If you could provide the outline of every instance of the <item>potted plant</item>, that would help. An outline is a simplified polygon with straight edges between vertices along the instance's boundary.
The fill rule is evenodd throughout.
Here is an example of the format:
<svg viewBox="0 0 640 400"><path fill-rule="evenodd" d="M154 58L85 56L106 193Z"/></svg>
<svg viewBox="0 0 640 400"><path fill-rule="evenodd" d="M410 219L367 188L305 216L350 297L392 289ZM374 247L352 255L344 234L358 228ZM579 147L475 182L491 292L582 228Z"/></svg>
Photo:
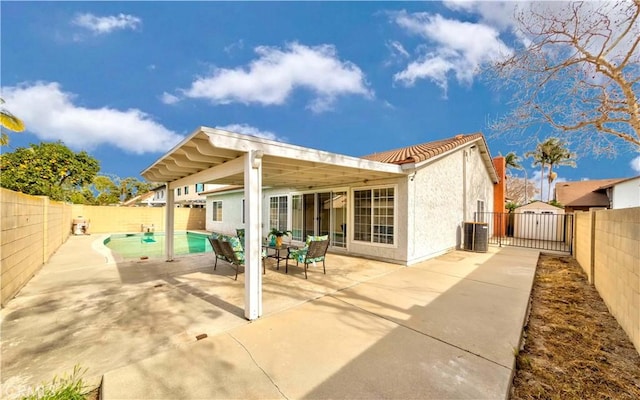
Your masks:
<svg viewBox="0 0 640 400"><path fill-rule="evenodd" d="M269 235L272 239L272 244L274 244L278 247L282 245L283 236L287 235L287 236L291 234L291 231L287 230L280 230L276 228L272 228L269 233Z"/></svg>

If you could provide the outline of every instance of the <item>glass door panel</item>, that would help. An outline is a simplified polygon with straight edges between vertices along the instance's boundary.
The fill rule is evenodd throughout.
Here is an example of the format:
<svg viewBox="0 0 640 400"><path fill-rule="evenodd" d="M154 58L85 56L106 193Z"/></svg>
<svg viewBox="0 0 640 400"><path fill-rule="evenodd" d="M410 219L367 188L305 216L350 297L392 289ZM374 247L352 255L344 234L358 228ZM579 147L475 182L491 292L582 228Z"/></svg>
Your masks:
<svg viewBox="0 0 640 400"><path fill-rule="evenodd" d="M333 192L330 203L331 205L331 227L330 232L331 245L337 247L346 247L346 241L347 227L346 223L347 219L347 197L346 192Z"/></svg>

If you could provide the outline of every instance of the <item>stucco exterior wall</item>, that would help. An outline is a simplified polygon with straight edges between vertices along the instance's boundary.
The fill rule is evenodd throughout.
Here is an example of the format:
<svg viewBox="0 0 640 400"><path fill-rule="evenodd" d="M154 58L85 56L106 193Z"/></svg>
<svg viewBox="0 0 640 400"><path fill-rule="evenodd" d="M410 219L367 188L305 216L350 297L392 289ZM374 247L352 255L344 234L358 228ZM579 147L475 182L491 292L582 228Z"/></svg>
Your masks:
<svg viewBox="0 0 640 400"><path fill-rule="evenodd" d="M1 235L0 268L0 299L3 307L23 287L67 238L71 231L71 206L63 203L50 201L47 197L39 196L31 196L0 188Z"/></svg>
<svg viewBox="0 0 640 400"><path fill-rule="evenodd" d="M617 209L635 207L640 207L640 177L639 177L617 184L613 187L612 194L612 208Z"/></svg>
<svg viewBox="0 0 640 400"><path fill-rule="evenodd" d="M492 212L494 201L493 183L478 151L468 146L433 162L418 170L413 183L415 187L415 198L410 209L408 224L413 227L413 238L408 245L408 264L416 263L461 246L462 242L462 226L464 221L473 221L478 199L484 201L485 212Z"/></svg>
<svg viewBox="0 0 640 400"><path fill-rule="evenodd" d="M207 196L206 203L206 230L208 231L231 235L235 235L238 228L244 228L242 221L242 200L244 197L244 192L234 192L225 194L211 195ZM223 201L223 209L222 221L213 221L212 201ZM266 192L263 192L262 208L263 214L262 219L265 226L265 217L264 213L265 207L265 196ZM263 237L267 234L263 232ZM268 218L268 213L266 217Z"/></svg>
<svg viewBox="0 0 640 400"><path fill-rule="evenodd" d="M463 220L464 207L463 174L462 151L439 160L417 171L413 182L415 189L415 200L411 211L412 217L408 223L414 227L413 239L409 243L409 258L413 264L458 246L460 242L460 227Z"/></svg>

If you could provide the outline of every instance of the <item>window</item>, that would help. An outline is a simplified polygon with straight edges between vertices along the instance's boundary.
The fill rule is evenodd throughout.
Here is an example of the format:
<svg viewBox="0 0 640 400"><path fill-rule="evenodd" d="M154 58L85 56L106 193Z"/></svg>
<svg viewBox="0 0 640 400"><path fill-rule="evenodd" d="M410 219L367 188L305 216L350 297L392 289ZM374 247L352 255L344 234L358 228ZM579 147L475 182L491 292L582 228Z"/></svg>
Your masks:
<svg viewBox="0 0 640 400"><path fill-rule="evenodd" d="M199 183L195 185L195 189L196 193L200 193L200 192L204 191L204 184L200 183Z"/></svg>
<svg viewBox="0 0 640 400"><path fill-rule="evenodd" d="M354 191L354 240L369 242L373 243L394 244L394 223L395 207L394 188L381 188L377 189L359 190Z"/></svg>
<svg viewBox="0 0 640 400"><path fill-rule="evenodd" d="M190 187L186 186L184 188L184 193L185 195L189 194L189 188Z"/></svg>
<svg viewBox="0 0 640 400"><path fill-rule="evenodd" d="M177 196L180 196L181 194L181 188L177 188Z"/></svg>
<svg viewBox="0 0 640 400"><path fill-rule="evenodd" d="M222 221L222 201L213 201L212 204L212 220L214 221L218 221L218 222Z"/></svg>
<svg viewBox="0 0 640 400"><path fill-rule="evenodd" d="M242 200L241 213L242 211L241 220L244 225L245 221L245 200L244 197Z"/></svg>
<svg viewBox="0 0 640 400"><path fill-rule="evenodd" d="M276 196L270 198L269 215L269 229L276 228L279 230L287 230L288 210L288 201L287 196Z"/></svg>

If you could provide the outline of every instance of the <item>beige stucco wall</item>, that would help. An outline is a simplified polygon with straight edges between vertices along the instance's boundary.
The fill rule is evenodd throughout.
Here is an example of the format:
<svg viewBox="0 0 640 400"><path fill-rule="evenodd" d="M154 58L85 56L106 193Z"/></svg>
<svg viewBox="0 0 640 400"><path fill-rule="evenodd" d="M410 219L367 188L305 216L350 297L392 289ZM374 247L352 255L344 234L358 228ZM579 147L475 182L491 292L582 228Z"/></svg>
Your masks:
<svg viewBox="0 0 640 400"><path fill-rule="evenodd" d="M1 231L0 236L0 300L2 307L23 287L57 249L69 236L71 229L71 206L63 203L50 201L47 197L37 196L31 196L0 188Z"/></svg>
<svg viewBox="0 0 640 400"><path fill-rule="evenodd" d="M121 207L101 206L73 205L72 212L73 218L81 217L89 220L89 233L95 233L142 232L142 227L153 227L155 232L163 232L165 228L165 207ZM174 228L176 231L185 230L205 230L205 216L206 212L204 208L175 208Z"/></svg>
<svg viewBox="0 0 640 400"><path fill-rule="evenodd" d="M590 270L589 263L593 262L592 276L590 278L612 314L628 335L636 348L640 352L640 207L614 210L600 210L581 213L577 213L576 220L576 258L584 270Z"/></svg>
<svg viewBox="0 0 640 400"><path fill-rule="evenodd" d="M164 231L165 207L116 207L73 205L51 201L47 197L27 195L0 188L1 233L0 242L0 303L3 307L34 275L58 248L71 235L73 219L82 216L90 221L89 233L141 232L142 225L154 226L155 231ZM205 230L205 208L175 208L175 230Z"/></svg>

